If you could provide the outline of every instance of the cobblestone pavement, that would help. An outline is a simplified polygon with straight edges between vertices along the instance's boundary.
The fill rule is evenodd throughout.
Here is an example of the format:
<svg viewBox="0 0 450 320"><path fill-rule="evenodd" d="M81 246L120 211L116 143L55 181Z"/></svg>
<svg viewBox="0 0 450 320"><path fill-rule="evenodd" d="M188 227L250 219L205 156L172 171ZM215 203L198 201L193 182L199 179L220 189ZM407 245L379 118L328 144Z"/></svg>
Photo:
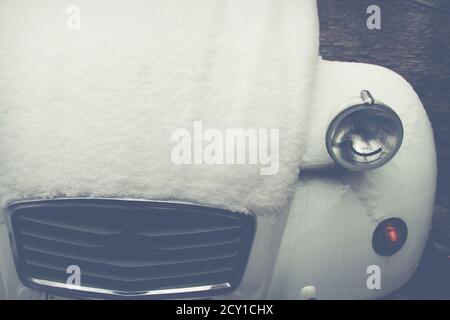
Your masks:
<svg viewBox="0 0 450 320"><path fill-rule="evenodd" d="M450 0L318 0L321 29L321 55L326 59L333 60L362 62L382 65L399 73L412 84L424 104L434 129L438 158L438 187L431 239L421 264L412 280L391 298L450 298L450 215L449 211L450 199L450 17ZM379 5L381 10L381 30L370 30L366 28L367 7L374 4Z"/></svg>

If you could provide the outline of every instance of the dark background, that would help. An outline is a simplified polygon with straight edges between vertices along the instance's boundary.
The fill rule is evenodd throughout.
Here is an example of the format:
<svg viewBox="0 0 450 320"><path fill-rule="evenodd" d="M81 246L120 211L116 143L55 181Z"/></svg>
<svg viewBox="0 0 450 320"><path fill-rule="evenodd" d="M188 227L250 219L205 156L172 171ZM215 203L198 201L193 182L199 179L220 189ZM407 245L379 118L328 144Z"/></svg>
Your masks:
<svg viewBox="0 0 450 320"><path fill-rule="evenodd" d="M318 0L321 31L321 55L328 60L351 61L381 65L396 71L409 81L417 92L425 107L432 124L434 132L438 159L438 186L432 232L425 256L415 275L407 285L389 298L441 298L450 299L450 215L449 211L450 199L450 136L449 132L450 122L450 0L371 0ZM381 30L369 30L366 26L366 21L369 16L366 12L369 5L378 5L381 10ZM427 155L417 154L419 158Z"/></svg>

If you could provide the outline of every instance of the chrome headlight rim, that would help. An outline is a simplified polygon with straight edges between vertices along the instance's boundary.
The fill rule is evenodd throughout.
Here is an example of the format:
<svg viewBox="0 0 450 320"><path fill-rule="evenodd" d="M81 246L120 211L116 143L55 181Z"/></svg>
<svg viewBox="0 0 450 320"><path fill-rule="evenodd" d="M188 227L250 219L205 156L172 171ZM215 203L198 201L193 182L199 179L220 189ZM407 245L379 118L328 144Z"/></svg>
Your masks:
<svg viewBox="0 0 450 320"><path fill-rule="evenodd" d="M336 164L350 171L358 172L380 168L392 160L398 152L403 142L404 134L404 130L402 122L399 116L392 108L381 102L374 100L368 91L362 91L361 95L363 102L357 102L350 104L344 108L345 109L336 115L328 127L325 140L327 151ZM392 129L396 132L396 142L394 147L385 155L373 161L363 162L356 162L352 163L344 160L337 154L335 150L340 147L333 144L337 129L341 123L357 112L365 112L374 114L378 113L378 116L388 119L393 125Z"/></svg>

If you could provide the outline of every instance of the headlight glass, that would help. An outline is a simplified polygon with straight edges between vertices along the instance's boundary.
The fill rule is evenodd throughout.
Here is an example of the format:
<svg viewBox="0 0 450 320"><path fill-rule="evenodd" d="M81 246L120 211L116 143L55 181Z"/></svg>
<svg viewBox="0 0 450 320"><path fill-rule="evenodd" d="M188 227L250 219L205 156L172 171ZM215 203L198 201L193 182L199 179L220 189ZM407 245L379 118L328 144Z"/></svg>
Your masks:
<svg viewBox="0 0 450 320"><path fill-rule="evenodd" d="M385 164L394 157L401 145L403 138L403 127L400 119L396 113L386 105L370 100L371 103L356 104L346 109L335 118L330 125L327 132L326 142L328 151L331 156L339 165L352 171L358 171L377 168Z"/></svg>

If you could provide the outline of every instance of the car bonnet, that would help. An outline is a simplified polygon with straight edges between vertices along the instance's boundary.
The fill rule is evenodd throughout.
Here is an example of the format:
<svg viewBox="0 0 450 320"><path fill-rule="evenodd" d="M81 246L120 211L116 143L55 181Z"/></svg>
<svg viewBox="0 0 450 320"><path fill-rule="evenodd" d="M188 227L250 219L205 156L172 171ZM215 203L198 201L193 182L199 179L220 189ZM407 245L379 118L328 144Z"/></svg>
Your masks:
<svg viewBox="0 0 450 320"><path fill-rule="evenodd" d="M3 205L15 200L62 197L95 197L179 200L263 215L277 214L287 203L297 179L307 129L310 97L318 58L319 27L316 2L311 0L244 0L234 1L212 0L120 0L112 2L105 0L77 1L77 7L68 1L50 0L35 1L19 0L0 0L0 198ZM241 163L217 155L218 149L227 150L225 139L230 129L252 130L257 133L257 150L247 146L247 152L258 150L256 163L246 159ZM217 142L212 164L203 156L209 141ZM190 163L182 162L179 151L182 144L191 148ZM269 155L273 170L264 173L262 168L267 167L259 152Z"/></svg>

